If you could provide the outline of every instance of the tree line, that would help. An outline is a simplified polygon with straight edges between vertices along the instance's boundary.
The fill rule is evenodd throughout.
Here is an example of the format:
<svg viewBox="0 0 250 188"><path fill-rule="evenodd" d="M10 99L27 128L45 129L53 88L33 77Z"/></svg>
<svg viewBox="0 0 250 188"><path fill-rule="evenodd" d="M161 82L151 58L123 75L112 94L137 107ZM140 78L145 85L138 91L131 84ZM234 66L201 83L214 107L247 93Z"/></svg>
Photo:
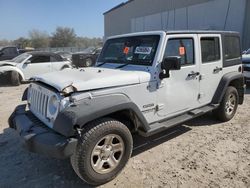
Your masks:
<svg viewBox="0 0 250 188"><path fill-rule="evenodd" d="M75 47L86 48L90 46L99 46L103 43L101 38L95 38L81 37L76 35L74 30L73 28L65 27L57 27L55 31L50 36L47 32L34 29L30 31L29 30L28 37L21 37L15 40L9 41L11 40L0 40L0 46L14 45L19 47L20 48L24 48L28 47L37 48L60 47Z"/></svg>

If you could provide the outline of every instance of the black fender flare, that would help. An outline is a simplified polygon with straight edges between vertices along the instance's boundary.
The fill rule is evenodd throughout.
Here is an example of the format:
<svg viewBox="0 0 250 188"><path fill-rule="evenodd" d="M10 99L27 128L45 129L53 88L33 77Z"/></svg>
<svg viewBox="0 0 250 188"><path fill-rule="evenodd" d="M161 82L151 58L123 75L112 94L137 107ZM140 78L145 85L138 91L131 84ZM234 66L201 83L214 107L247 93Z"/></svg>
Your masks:
<svg viewBox="0 0 250 188"><path fill-rule="evenodd" d="M239 81L236 89L237 89L239 93L239 97L240 99L239 104L242 104L244 99L244 89L245 91L244 84L245 86L244 78L243 74L239 72L231 72L226 74L222 77L222 78L219 84L212 100L212 104L220 104L221 100L222 102L223 97L225 94L227 88L230 84L232 82L237 80Z"/></svg>
<svg viewBox="0 0 250 188"><path fill-rule="evenodd" d="M94 120L122 110L129 110L133 111L138 118L142 125L144 130L149 130L149 125L139 108L129 98L121 94L116 95L112 95L96 97L91 99L90 98L80 101L80 103L72 105L59 113L54 123L53 129L57 132L63 135L68 137L73 136L76 134L75 126L80 126L78 127L84 129L84 125Z"/></svg>

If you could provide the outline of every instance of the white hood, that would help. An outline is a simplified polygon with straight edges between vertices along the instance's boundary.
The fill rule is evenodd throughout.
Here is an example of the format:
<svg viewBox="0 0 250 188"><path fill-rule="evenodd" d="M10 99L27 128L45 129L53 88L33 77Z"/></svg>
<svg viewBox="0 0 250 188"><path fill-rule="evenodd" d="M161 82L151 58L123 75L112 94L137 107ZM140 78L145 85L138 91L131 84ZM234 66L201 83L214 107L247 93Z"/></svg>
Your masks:
<svg viewBox="0 0 250 188"><path fill-rule="evenodd" d="M66 69L62 71L55 72L33 77L34 81L40 81L52 86L59 91L61 91L68 86L72 85L74 87L79 91L91 90L103 88L114 87L126 85L138 84L144 82L148 82L150 79L150 73L142 71L132 71L109 69L105 68L91 67L93 68L75 69Z"/></svg>

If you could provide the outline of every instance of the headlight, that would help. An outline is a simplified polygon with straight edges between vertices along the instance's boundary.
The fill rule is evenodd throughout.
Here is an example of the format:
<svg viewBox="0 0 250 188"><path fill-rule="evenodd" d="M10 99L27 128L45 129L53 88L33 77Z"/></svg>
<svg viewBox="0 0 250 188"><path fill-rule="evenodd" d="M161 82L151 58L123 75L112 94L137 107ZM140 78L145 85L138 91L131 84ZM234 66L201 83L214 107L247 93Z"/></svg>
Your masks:
<svg viewBox="0 0 250 188"><path fill-rule="evenodd" d="M48 109L51 116L52 114L52 116L56 114L58 110L59 106L59 101L56 95L52 95L49 100Z"/></svg>

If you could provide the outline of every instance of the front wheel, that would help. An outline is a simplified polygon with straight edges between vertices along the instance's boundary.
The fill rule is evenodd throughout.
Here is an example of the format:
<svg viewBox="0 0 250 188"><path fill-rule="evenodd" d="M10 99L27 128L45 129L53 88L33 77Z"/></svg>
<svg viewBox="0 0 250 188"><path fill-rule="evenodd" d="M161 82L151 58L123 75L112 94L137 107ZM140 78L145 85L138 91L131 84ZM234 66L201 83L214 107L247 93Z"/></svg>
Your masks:
<svg viewBox="0 0 250 188"><path fill-rule="evenodd" d="M83 180L89 184L94 185L100 185L108 182L115 178L121 171L125 166L131 155L133 142L131 134L129 130L125 125L118 121L108 118L104 118L91 123L85 127L85 131L82 135L82 140L78 144L74 153L71 158L71 163L73 168L79 177Z"/></svg>
<svg viewBox="0 0 250 188"><path fill-rule="evenodd" d="M218 109L217 109L213 112L214 114L217 118L218 119L224 122L231 120L234 116L236 112L238 106L239 98L237 90L235 87L229 86L226 91L221 103Z"/></svg>

